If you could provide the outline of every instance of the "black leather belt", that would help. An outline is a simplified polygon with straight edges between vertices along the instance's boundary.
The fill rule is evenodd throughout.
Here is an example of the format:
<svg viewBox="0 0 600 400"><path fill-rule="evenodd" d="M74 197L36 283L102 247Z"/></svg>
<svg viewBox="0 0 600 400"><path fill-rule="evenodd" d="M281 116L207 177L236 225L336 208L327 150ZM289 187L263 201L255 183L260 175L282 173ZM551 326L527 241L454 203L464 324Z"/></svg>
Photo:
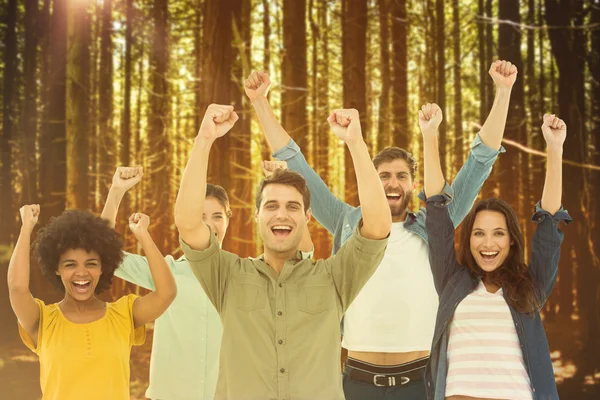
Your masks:
<svg viewBox="0 0 600 400"><path fill-rule="evenodd" d="M360 382L382 387L389 387L405 385L413 381L418 381L422 380L422 372L428 362L428 358L424 358L419 360L398 366L386 367L378 366L351 359L347 359L344 365L343 372L349 379Z"/></svg>

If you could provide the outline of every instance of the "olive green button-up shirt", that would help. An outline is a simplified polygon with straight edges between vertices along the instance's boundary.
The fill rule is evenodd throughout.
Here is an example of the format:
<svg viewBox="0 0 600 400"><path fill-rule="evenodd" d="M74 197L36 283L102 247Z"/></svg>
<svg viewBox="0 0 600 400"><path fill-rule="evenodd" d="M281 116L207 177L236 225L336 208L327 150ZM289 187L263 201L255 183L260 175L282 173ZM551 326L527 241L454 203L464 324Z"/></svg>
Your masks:
<svg viewBox="0 0 600 400"><path fill-rule="evenodd" d="M347 308L376 269L384 254L388 239L370 240L361 236L358 227L353 235L336 255L324 260L301 259L300 253L286 262L279 276L262 258L243 258L220 249L215 236L211 234L211 245L204 251L194 250L181 240L181 245L192 270L220 315L223 325L223 333L220 357L220 366L215 399L240 400L276 399L281 400L343 400L340 365L340 321Z"/></svg>

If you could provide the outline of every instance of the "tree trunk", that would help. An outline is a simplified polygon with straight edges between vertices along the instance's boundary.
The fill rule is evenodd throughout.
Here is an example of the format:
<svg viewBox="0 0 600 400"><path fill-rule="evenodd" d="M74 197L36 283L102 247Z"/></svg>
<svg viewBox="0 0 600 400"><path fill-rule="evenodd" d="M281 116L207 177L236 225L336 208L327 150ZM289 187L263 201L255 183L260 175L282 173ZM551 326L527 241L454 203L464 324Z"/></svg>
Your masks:
<svg viewBox="0 0 600 400"><path fill-rule="evenodd" d="M517 210L517 215L524 217L523 206L524 201L521 197L524 188L520 171L521 155L519 151L508 151L500 159L500 182L504 183L501 187L502 198L512 204L518 205ZM521 143L526 143L525 138L526 130L524 106L524 87L522 79L517 79L513 87L504 137ZM499 28L498 53L500 59L510 61L517 67L518 71L523 71L523 64L520 50L521 42L521 33L512 26L507 24L501 24ZM507 0L499 2L499 19L512 21L518 24L520 23L519 0Z"/></svg>
<svg viewBox="0 0 600 400"><path fill-rule="evenodd" d="M407 43L408 29L407 9L406 0L391 0L390 14L391 14L392 49L393 57L392 56L393 67L392 90L393 90L391 103L393 134L393 140L392 145L407 149L411 140L411 130L408 121L408 76L407 72L408 60L408 47Z"/></svg>
<svg viewBox="0 0 600 400"><path fill-rule="evenodd" d="M11 232L13 231L16 212L12 204L12 198L9 194L14 191L13 184L12 159L11 143L15 132L17 117L15 104L17 103L17 89L15 84L17 76L17 38L16 33L17 11L17 0L9 0L7 10L7 22L5 34L5 50L4 54L5 64L3 88L3 109L2 113L3 119L2 135L0 137L0 146L2 170L0 176L0 188L3 194L0 198L0 244L10 245L11 240Z"/></svg>
<svg viewBox="0 0 600 400"><path fill-rule="evenodd" d="M314 106L316 110L316 118L313 151L314 149L313 163L315 170L325 182L328 182L329 172L329 140L333 140L328 123L326 121L330 111L329 106L329 75L328 71L329 63L329 37L328 14L327 6L328 0L320 0L318 5L317 16L317 24L319 28L318 57L316 70L317 72L317 84L315 90L317 91L316 102ZM311 237L315 247L315 259L328 257L330 253L330 235L326 230L313 219L309 226L311 233Z"/></svg>
<svg viewBox="0 0 600 400"><path fill-rule="evenodd" d="M202 47L204 56L202 70L202 103L199 114L203 116L210 103L223 104L232 104L231 91L232 62L233 58L232 47L233 34L232 29L232 9L234 2L230 0L205 0ZM209 160L208 182L221 185L229 192L232 187L232 181L229 168L223 168L224 162L230 154L233 141L231 140L233 131L214 141ZM232 250L230 238L226 236L223 247ZM237 220L235 214L229 225L235 224ZM234 205L236 200L231 198Z"/></svg>
<svg viewBox="0 0 600 400"><path fill-rule="evenodd" d="M380 50L381 92L379 99L379 117L377 141L377 146L376 151L380 151L388 145L391 134L389 120L390 96L390 88L391 84L390 67L389 40L389 15L388 6L389 0L378 0L379 11L380 35Z"/></svg>
<svg viewBox="0 0 600 400"><path fill-rule="evenodd" d="M283 52L281 68L282 72L281 121L284 128L303 150L308 150L307 96L308 91L307 70L306 16L306 0L283 0Z"/></svg>
<svg viewBox="0 0 600 400"><path fill-rule="evenodd" d="M460 27L459 3L458 0L453 0L452 5L453 12L454 40L453 46L454 60L453 73L454 83L454 141L453 162L454 166L453 173L454 177L461 167L463 163L463 155L464 151L462 121L462 101L461 68Z"/></svg>
<svg viewBox="0 0 600 400"><path fill-rule="evenodd" d="M478 49L479 71L479 86L480 96L479 119L482 124L485 119L489 110L487 108L487 81L488 77L487 70L489 66L487 62L486 41L486 21L482 18L485 17L484 0L478 0L478 17L480 18L477 25L478 33Z"/></svg>
<svg viewBox="0 0 600 400"><path fill-rule="evenodd" d="M599 274L600 268L598 257L600 257L600 241L596 239L600 236L600 207L597 202L591 201L592 215L589 221L594 221L588 241L591 248L591 253L595 255L594 260L595 268L588 269L593 276L585 277L585 288L581 288L580 297L586 305L587 316L588 342L584 350L584 354L600 354L600 312L592 304L600 304L600 278ZM595 139L594 147L595 151L592 161L595 165L600 165L600 113L600 29L595 29L591 34L591 50L588 56L590 73L593 79L592 90L592 107L591 111L592 121L592 127L591 137ZM591 8L590 24L600 24L600 7L595 3ZM591 183L595 176L596 182L600 175L599 171L590 171ZM594 198L597 199L600 194L600 190L596 184L592 189L595 194ZM599 365L597 358L589 357L589 361L595 363L594 367L598 369Z"/></svg>
<svg viewBox="0 0 600 400"><path fill-rule="evenodd" d="M38 203L36 150L37 122L38 117L37 108L37 98L38 94L36 78L37 56L38 39L39 35L38 1L34 0L27 0L25 3L25 46L23 58L24 82L24 104L21 140L22 158L22 194L21 203L26 204Z"/></svg>
<svg viewBox="0 0 600 400"><path fill-rule="evenodd" d="M98 170L100 177L99 188L99 196L103 199L107 197L109 179L117 164L117 143L112 123L113 107L113 64L112 59L113 55L112 34L112 0L104 0L102 12L102 22L100 38L100 59L99 82L99 112L98 149L99 153ZM128 143L124 143L126 138L122 138L121 143L128 147ZM128 90L130 90L130 81ZM130 99L125 101L129 103Z"/></svg>
<svg viewBox="0 0 600 400"><path fill-rule="evenodd" d="M65 209L66 175L66 88L67 34L67 3L58 1L53 3L49 49L50 58L47 105L47 131L42 134L40 140L40 178L41 206L43 211L40 216L40 225L44 225L52 216L57 216Z"/></svg>
<svg viewBox="0 0 600 400"><path fill-rule="evenodd" d="M195 91L194 128L194 135L198 132L205 110L202 109L202 88L203 86L201 77L202 77L203 52L202 41L202 19L203 13L202 0L196 0L195 24L194 29L194 53L195 57L194 64L196 84Z"/></svg>
<svg viewBox="0 0 600 400"><path fill-rule="evenodd" d="M153 30L152 45L150 53L150 61L149 76L151 91L149 98L150 112L148 116L148 177L147 181L152 183L152 191L150 195L152 203L148 209L154 210L151 220L154 226L161 227L167 227L172 226L173 218L172 212L164 212L170 209L170 143L169 139L170 115L169 85L167 78L169 60L168 37L169 33L168 16L168 0L154 0L152 10ZM160 235L156 235L155 239L163 251L172 251L172 241L169 233L162 230Z"/></svg>
<svg viewBox="0 0 600 400"><path fill-rule="evenodd" d="M132 165L131 152L131 102L132 80L132 58L133 32L134 28L133 23L133 0L126 0L125 45L124 76L124 101L121 129L121 138L122 150L120 154L120 161L123 166Z"/></svg>
<svg viewBox="0 0 600 400"><path fill-rule="evenodd" d="M263 18L263 48L264 46L263 54L263 61L262 70L268 73L270 72L271 56L271 45L270 38L271 34L270 5L268 0L262 0ZM271 157L271 152L264 134L260 134L261 158L268 161ZM269 93L267 98L271 98Z"/></svg>
<svg viewBox="0 0 600 400"><path fill-rule="evenodd" d="M87 210L89 186L88 178L89 158L89 88L90 84L89 79L89 42L90 30L88 14L89 1L71 0L68 4L69 9L68 18L68 38L67 71L68 84L67 89L67 124L66 128L67 144L67 207Z"/></svg>
<svg viewBox="0 0 600 400"><path fill-rule="evenodd" d="M564 159L581 163L585 162L586 144L584 125L585 120L584 87L584 68L585 38L583 29L565 30L555 29L548 31L552 50L559 71L558 84L558 115L567 123L569 136L564 145ZM569 320L573 311L573 254L576 258L577 269L580 282L593 277L593 262L586 242L589 232L589 220L582 210L587 198L585 179L585 171L581 168L565 165L563 181L568 183L569 190L564 191L563 204L577 223L568 228L562 248L562 255L559 266L560 316L564 321ZM546 24L553 26L577 26L583 24L582 5L562 3L555 0L545 0L546 12ZM597 305L587 303L587 298L580 298L579 306L583 321L587 320L590 312Z"/></svg>
<svg viewBox="0 0 600 400"><path fill-rule="evenodd" d="M250 57L251 40L250 21L250 0L234 0L232 9L234 21L234 46L236 50L233 56L234 61L233 70L234 79L230 81L230 97L235 109L241 110L244 117L240 119L229 133L231 143L228 155L230 159L229 172L231 177L230 184L226 187L230 198L234 204L239 204L229 225L229 236L235 243L235 253L243 257L255 256L254 233L254 207L251 201L246 200L252 198L252 191L254 184L252 175L246 172L252 170L250 149L251 145L251 123L252 107L240 84L251 72L252 67Z"/></svg>
<svg viewBox="0 0 600 400"><path fill-rule="evenodd" d="M440 107L445 117L442 121L439 127L439 141L441 164L442 170L446 177L447 167L447 155L448 144L446 138L446 121L447 117L446 108L446 93L445 86L446 82L445 73L446 60L445 55L445 19L444 0L436 0L436 60L437 94L435 100Z"/></svg>
<svg viewBox="0 0 600 400"><path fill-rule="evenodd" d="M491 19L494 18L493 13L492 0L486 0L485 9L487 19L485 23L486 29L486 57L487 61L486 70L487 71L492 63L495 50L494 45L494 26ZM493 100L495 95L494 85L492 80L488 77L487 81L486 98L486 117L493 104ZM483 123L484 120L480 121Z"/></svg>
<svg viewBox="0 0 600 400"><path fill-rule="evenodd" d="M366 41L367 19L367 0L342 0L342 62L343 108L359 110L363 136L366 138L368 130L367 121L366 76ZM356 175L350 153L346 147L345 152L345 201L349 204L358 206L358 197Z"/></svg>

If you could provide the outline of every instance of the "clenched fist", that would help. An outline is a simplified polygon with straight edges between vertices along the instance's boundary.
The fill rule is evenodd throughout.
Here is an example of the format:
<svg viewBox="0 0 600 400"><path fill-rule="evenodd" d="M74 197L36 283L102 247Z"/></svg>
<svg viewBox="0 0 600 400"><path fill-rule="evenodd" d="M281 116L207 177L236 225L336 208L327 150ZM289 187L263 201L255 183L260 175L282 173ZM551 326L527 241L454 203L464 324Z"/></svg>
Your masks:
<svg viewBox="0 0 600 400"><path fill-rule="evenodd" d="M419 117L419 124L421 132L425 136L436 136L438 128L442 121L443 117L441 108L437 104L433 103L428 103L423 105L421 111L420 109L418 113Z"/></svg>
<svg viewBox="0 0 600 400"><path fill-rule="evenodd" d="M142 213L135 213L130 216L129 221L129 226L131 230L138 239L141 234L148 232L150 221L149 216Z"/></svg>
<svg viewBox="0 0 600 400"><path fill-rule="evenodd" d="M266 97L270 88L271 83L269 75L266 72L261 71L257 72L254 72L248 76L248 77L245 81L244 89L246 94L251 101L261 97Z"/></svg>
<svg viewBox="0 0 600 400"><path fill-rule="evenodd" d="M40 208L39 204L35 204L31 205L25 205L20 208L20 213L22 224L22 228L32 232L34 228L38 221L40 212Z"/></svg>
<svg viewBox="0 0 600 400"><path fill-rule="evenodd" d="M543 135L548 147L557 148L561 148L563 144L566 139L567 131L566 125L563 120L557 117L553 114L545 114L543 117L543 123L541 127Z"/></svg>
<svg viewBox="0 0 600 400"><path fill-rule="evenodd" d="M356 109L335 109L327 120L335 135L346 143L355 142L359 140L363 140L359 114Z"/></svg>
<svg viewBox="0 0 600 400"><path fill-rule="evenodd" d="M287 165L286 161L279 161L263 160L261 163L262 168L266 178L273 174L273 172L277 169L287 169Z"/></svg>
<svg viewBox="0 0 600 400"><path fill-rule="evenodd" d="M112 188L125 192L140 182L143 176L143 167L118 167L113 177L112 182Z"/></svg>
<svg viewBox="0 0 600 400"><path fill-rule="evenodd" d="M225 105L211 104L207 108L198 133L198 138L205 139L211 141L223 136L231 129L239 118L235 111L233 110L233 106Z"/></svg>
<svg viewBox="0 0 600 400"><path fill-rule="evenodd" d="M516 80L518 72L516 66L510 62L503 60L497 60L491 64L489 71L488 71L494 82L497 88L505 88L510 89L514 84Z"/></svg>

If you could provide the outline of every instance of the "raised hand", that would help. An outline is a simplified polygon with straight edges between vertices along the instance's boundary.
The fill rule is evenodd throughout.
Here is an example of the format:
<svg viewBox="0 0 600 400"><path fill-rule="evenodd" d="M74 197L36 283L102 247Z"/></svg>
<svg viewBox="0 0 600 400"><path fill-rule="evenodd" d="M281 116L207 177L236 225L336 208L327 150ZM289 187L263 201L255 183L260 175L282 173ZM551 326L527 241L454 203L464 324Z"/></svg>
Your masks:
<svg viewBox="0 0 600 400"><path fill-rule="evenodd" d="M205 140L213 141L220 137L224 136L234 125L239 118L235 111L233 110L233 106L225 105L212 104L208 106L201 124L197 137Z"/></svg>
<svg viewBox="0 0 600 400"><path fill-rule="evenodd" d="M123 191L124 192L130 189L138 183L140 182L143 176L143 167L118 167L113 177L112 182L112 188Z"/></svg>
<svg viewBox="0 0 600 400"><path fill-rule="evenodd" d="M359 140L363 140L359 114L356 109L335 109L327 120L335 135L346 143L355 142Z"/></svg>
<svg viewBox="0 0 600 400"><path fill-rule="evenodd" d="M433 103L428 103L423 105L421 109L418 113L419 119L419 126L421 131L423 135L429 137L437 135L437 131L442 121L443 117L441 108L437 104Z"/></svg>
<svg viewBox="0 0 600 400"><path fill-rule="evenodd" d="M287 169L287 162L285 161L280 161L276 160L274 161L268 160L263 160L261 163L262 168L266 178L273 174L273 172L277 169Z"/></svg>
<svg viewBox="0 0 600 400"><path fill-rule="evenodd" d="M20 208L20 215L22 223L22 227L30 232L33 230L38 221L40 212L40 208L39 204L35 204L31 205L25 205Z"/></svg>
<svg viewBox="0 0 600 400"><path fill-rule="evenodd" d="M149 216L145 214L141 213L133 213L129 219L129 226L131 230L138 239L141 234L148 232L150 221Z"/></svg>
<svg viewBox="0 0 600 400"><path fill-rule="evenodd" d="M541 128L543 135L548 147L561 148L566 138L567 132L567 128L565 122L554 114L545 114L543 117L543 123Z"/></svg>
<svg viewBox="0 0 600 400"><path fill-rule="evenodd" d="M497 60L491 64L490 68L488 72L492 78L497 88L504 88L511 89L516 80L518 72L516 66L510 62L503 60Z"/></svg>
<svg viewBox="0 0 600 400"><path fill-rule="evenodd" d="M270 88L271 82L268 73L261 71L251 73L245 81L244 89L246 94L250 100L254 100L261 97L266 97Z"/></svg>

